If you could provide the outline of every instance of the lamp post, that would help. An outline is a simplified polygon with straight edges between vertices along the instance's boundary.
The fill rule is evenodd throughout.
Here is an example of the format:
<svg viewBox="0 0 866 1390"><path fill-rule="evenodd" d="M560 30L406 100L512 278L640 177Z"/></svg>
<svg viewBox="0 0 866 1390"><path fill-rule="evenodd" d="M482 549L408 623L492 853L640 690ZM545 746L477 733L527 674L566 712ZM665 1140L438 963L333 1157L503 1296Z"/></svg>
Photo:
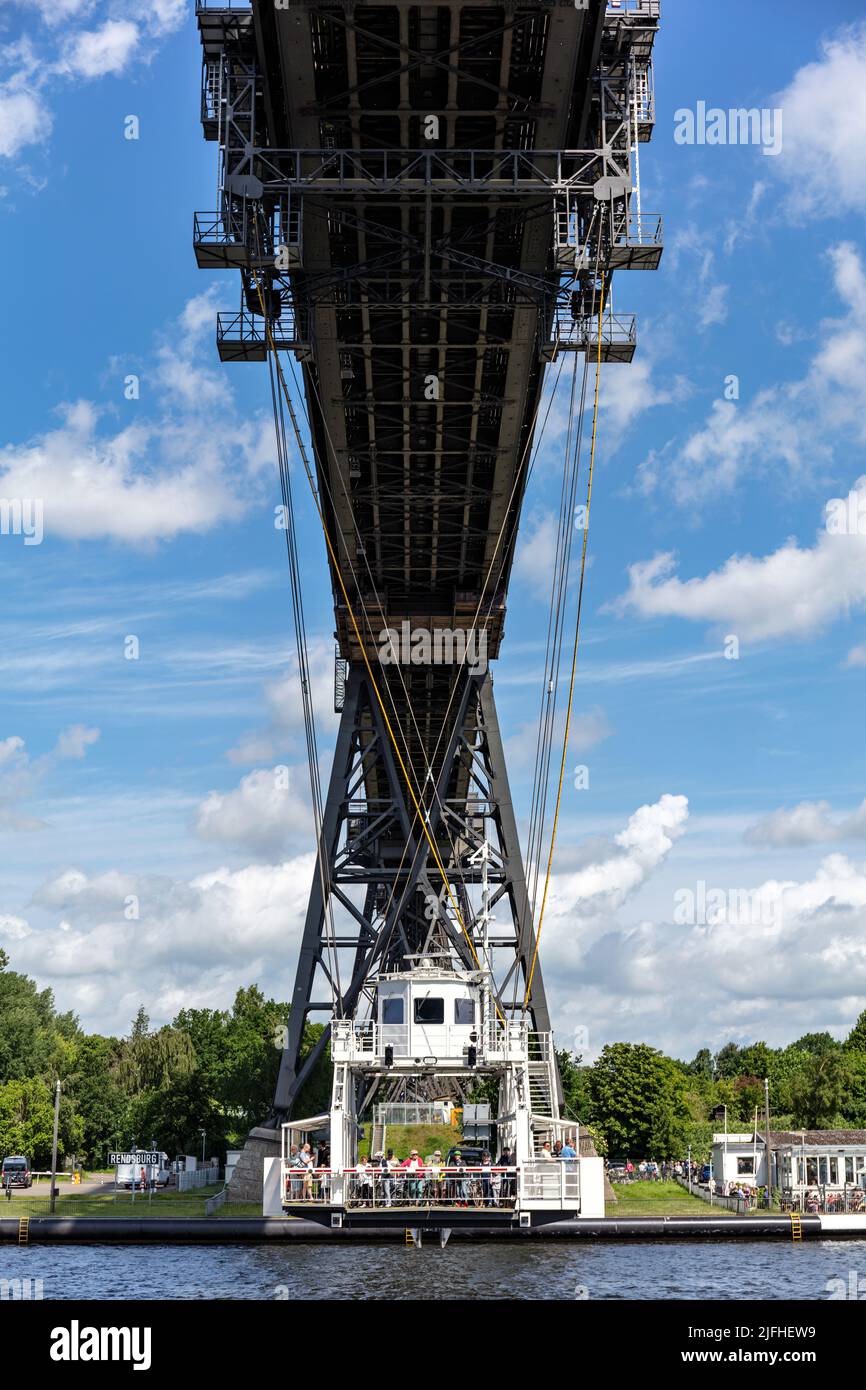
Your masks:
<svg viewBox="0 0 866 1390"><path fill-rule="evenodd" d="M772 1179L772 1157L770 1145L770 1120L769 1097L769 1078L764 1078L765 1122L765 1137L767 1172L767 1203L769 1211L772 1203L773 1184Z"/></svg>
<svg viewBox="0 0 866 1390"><path fill-rule="evenodd" d="M61 1092L61 1083L59 1079L56 1081L53 1129L52 1160L50 1203L50 1212L53 1216L55 1210L56 1190L56 1179L60 1098Z"/></svg>

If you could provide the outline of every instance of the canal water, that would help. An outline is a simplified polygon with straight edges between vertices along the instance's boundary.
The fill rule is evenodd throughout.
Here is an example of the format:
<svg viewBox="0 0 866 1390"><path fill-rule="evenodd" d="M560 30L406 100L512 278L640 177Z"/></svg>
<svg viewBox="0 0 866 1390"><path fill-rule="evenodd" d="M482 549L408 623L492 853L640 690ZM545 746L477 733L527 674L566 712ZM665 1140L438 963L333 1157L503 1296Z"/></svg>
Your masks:
<svg viewBox="0 0 866 1390"><path fill-rule="evenodd" d="M831 1295L866 1298L866 1241L789 1243L749 1241L670 1243L532 1244L452 1245L442 1249L431 1243L419 1250L400 1246L337 1245L173 1246L76 1246L0 1248L0 1280L40 1280L43 1299L401 1300L417 1297L420 1288L436 1299L607 1300L687 1299L710 1300L828 1300Z"/></svg>

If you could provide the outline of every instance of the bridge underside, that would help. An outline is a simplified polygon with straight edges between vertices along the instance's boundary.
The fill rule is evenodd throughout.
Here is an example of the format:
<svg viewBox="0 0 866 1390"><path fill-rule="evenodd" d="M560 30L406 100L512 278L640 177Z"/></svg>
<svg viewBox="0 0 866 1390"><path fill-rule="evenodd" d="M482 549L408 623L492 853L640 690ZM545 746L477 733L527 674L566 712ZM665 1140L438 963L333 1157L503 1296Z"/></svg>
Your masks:
<svg viewBox="0 0 866 1390"><path fill-rule="evenodd" d="M340 724L274 1113L289 1115L301 1085L327 1044L327 1032L302 1067L303 1026L311 1014L345 1015L364 1007L373 973L434 950L470 965L478 950L479 888L486 874L497 922L491 945L496 996L503 1010L522 1006L536 944L488 665L500 652L518 523L538 424L545 366L567 350L598 361L629 361L635 349L634 319L614 314L611 285L615 268L655 268L661 253L661 222L640 212L637 151L653 124L651 57L659 0L419 4L254 0L249 11L199 1L197 13L204 54L201 112L205 135L220 147L220 208L196 215L195 249L200 266L240 270L240 311L219 318L216 341L224 361L261 361L284 349L297 364L329 552L338 656ZM541 972L535 970L529 1003L534 1029L550 1028ZM393 647L427 635L435 649L419 659ZM451 654L437 658L434 640L447 631Z"/></svg>

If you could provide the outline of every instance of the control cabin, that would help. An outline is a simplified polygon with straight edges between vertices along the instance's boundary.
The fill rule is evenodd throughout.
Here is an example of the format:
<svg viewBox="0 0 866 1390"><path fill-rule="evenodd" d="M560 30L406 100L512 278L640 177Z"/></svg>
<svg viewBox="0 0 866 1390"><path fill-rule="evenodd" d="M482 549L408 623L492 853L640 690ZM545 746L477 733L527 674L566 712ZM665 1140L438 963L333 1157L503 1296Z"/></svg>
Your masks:
<svg viewBox="0 0 866 1390"><path fill-rule="evenodd" d="M578 1125L559 1116L555 1056L551 1034L531 1032L525 1019L506 1020L493 997L488 972L459 970L422 957L410 970L379 975L368 1019L338 1019L332 1023L331 1050L334 1073L327 1162L321 1162L321 1147L306 1164L300 1154L305 1138L322 1125L323 1115L284 1124L279 1196L283 1212L339 1227L397 1224L449 1229L455 1226L525 1226L604 1214L603 1165L600 1158L579 1158ZM457 1146L445 1126L439 1154L398 1154L390 1165L381 1155L359 1160L359 1098L396 1080L433 1099L453 1098L458 1105L486 1077L499 1083L489 1162L448 1161L448 1149ZM552 1157L557 1139L566 1146L564 1158Z"/></svg>

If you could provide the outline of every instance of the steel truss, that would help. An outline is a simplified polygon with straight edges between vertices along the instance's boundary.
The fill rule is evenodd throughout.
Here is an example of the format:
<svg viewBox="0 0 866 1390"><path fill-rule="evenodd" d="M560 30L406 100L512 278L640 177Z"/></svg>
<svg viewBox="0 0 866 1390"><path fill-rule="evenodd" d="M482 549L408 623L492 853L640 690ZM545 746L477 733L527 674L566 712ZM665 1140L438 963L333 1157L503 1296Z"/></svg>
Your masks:
<svg viewBox="0 0 866 1390"><path fill-rule="evenodd" d="M496 932L487 937L497 999L504 1016L522 1006L535 941L522 859L490 674L455 668L445 679L453 698L451 720L442 738L434 786L421 787L427 827L435 842L464 926L456 921L442 877L419 825L366 669L361 663L350 665L341 690L342 712L324 813L320 851L336 921L332 935L319 867L314 872L299 956L288 1032L274 1102L275 1118L290 1113L296 1096L328 1045L328 1027L302 1064L301 1053L305 1024L313 1012L340 1018L355 1013L376 970L398 968L403 957L448 948L471 970L484 952L476 926L477 888L484 874L477 853L489 844L490 907L496 916ZM548 1031L550 1019L540 970L535 970L529 1006L533 1030Z"/></svg>

